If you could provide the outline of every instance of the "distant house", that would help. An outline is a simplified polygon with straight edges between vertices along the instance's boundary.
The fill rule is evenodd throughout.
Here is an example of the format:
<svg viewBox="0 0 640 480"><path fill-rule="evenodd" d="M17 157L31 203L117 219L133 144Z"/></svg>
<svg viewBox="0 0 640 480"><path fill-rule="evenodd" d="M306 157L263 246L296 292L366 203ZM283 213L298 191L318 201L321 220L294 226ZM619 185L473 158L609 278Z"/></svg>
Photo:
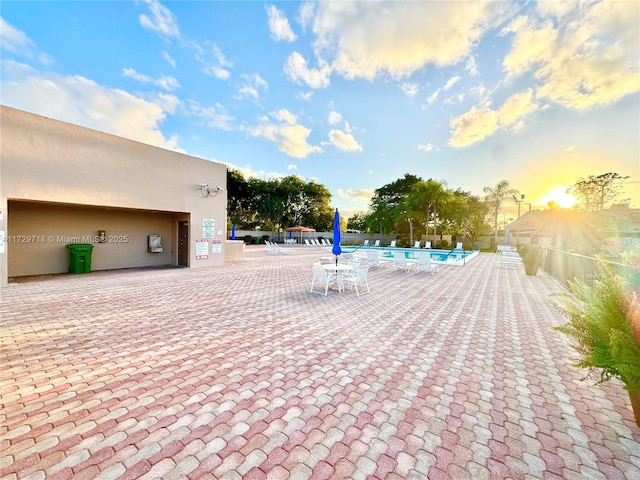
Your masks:
<svg viewBox="0 0 640 480"><path fill-rule="evenodd" d="M525 242L538 243L567 251L590 255L620 256L622 252L634 251L640 249L640 209L632 209L625 205L617 205L608 209L594 212L578 212L569 210L547 211L535 211L527 213L507 226L507 235Z"/></svg>

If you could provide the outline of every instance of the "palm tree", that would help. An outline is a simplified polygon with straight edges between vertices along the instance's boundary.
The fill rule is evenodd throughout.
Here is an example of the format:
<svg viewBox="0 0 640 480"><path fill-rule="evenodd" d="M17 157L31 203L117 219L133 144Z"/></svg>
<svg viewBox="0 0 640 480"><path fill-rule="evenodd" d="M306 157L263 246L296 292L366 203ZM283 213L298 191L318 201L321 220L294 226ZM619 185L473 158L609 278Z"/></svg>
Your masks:
<svg viewBox="0 0 640 480"><path fill-rule="evenodd" d="M506 180L501 180L494 188L485 186L483 189L485 195L484 199L490 211L494 218L494 233L495 243L497 246L498 228L498 217L502 204L505 200L510 198L514 195L518 197L520 194L516 189L510 188L510 183Z"/></svg>

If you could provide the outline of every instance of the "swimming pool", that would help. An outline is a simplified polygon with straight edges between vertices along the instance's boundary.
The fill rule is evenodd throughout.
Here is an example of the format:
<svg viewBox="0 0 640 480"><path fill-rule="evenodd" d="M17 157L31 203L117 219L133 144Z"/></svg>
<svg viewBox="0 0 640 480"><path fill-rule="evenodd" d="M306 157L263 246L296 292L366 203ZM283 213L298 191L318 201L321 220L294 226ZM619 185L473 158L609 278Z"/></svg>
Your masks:
<svg viewBox="0 0 640 480"><path fill-rule="evenodd" d="M364 253L369 250L374 250L380 252L383 258L393 259L393 252L403 252L406 258L415 260L417 252L421 252L428 253L432 262L437 264L462 266L468 261L476 257L480 252L475 250L473 251L465 251L457 249L427 249L405 248L377 247L369 246L370 247L356 246L345 246L341 248L343 253L354 253L352 254Z"/></svg>

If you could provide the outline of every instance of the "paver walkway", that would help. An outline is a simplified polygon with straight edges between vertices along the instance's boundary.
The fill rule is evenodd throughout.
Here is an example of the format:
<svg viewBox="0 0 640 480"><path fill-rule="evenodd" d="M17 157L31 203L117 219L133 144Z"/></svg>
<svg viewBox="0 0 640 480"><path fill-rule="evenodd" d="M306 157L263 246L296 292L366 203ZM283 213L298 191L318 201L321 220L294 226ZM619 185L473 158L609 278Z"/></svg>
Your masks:
<svg viewBox="0 0 640 480"><path fill-rule="evenodd" d="M325 253L318 249L298 247L294 255L274 256L257 247L247 249L244 261L218 268L130 270L44 277L8 286L1 291L2 403L0 414L0 466L2 478L57 479L121 478L312 479L640 479L640 429L634 424L627 394L616 381L596 387L566 361L572 354L565 337L547 327L564 322L548 299L560 287L544 274L528 278L522 270L496 267L494 254L483 254L463 267L441 267L435 276L376 269L369 273L370 295L330 292L328 297L308 293L312 260Z"/></svg>

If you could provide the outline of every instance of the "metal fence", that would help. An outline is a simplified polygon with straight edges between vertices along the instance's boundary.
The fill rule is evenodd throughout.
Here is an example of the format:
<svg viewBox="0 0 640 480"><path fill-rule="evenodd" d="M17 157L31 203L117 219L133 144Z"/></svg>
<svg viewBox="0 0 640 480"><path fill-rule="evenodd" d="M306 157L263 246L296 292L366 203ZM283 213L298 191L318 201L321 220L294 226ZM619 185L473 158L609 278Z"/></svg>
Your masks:
<svg viewBox="0 0 640 480"><path fill-rule="evenodd" d="M544 248L544 257L542 268L544 271L565 285L570 281L576 280L582 283L589 285L593 284L594 279L598 278L598 264L600 263L613 270L615 274L624 277L628 279L632 287L636 290L640 289L640 270L630 265L626 265L622 263L562 251L551 248Z"/></svg>

